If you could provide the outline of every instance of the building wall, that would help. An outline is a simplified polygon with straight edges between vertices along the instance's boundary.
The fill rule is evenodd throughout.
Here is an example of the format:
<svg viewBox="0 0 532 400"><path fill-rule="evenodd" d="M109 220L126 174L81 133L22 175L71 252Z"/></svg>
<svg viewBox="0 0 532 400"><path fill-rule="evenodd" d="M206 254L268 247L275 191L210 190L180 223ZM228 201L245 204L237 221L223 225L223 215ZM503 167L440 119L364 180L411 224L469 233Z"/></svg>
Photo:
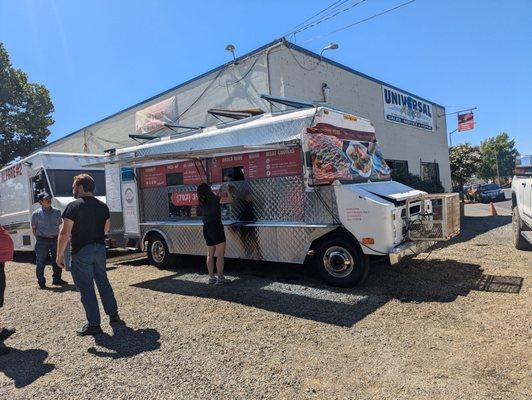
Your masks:
<svg viewBox="0 0 532 400"><path fill-rule="evenodd" d="M322 101L321 83L326 82L330 89L329 105L369 119L374 123L379 141L386 159L407 160L410 172L420 174L420 162L438 162L441 181L447 190L451 190L451 184L445 118L437 116L445 113L444 109L433 104L434 132L385 121L381 84L375 81L324 61L319 60L295 49L290 49L278 42L269 48L248 57L237 64L226 65L222 70L214 71L162 94L150 100L83 129L70 136L48 145L45 149L51 151L103 153L104 149L127 147L138 143L128 137L135 130L135 112L175 95L181 124L193 126L208 126L219 122L207 113L208 108L225 108L229 109L258 107L269 111L272 107L258 96L263 93L308 100ZM157 133L162 134L170 132L164 130Z"/></svg>
<svg viewBox="0 0 532 400"><path fill-rule="evenodd" d="M375 126L377 139L381 145L386 159L407 160L410 172L420 175L420 162L438 162L440 178L445 189L451 191L451 184L446 125L444 114L445 109L432 103L434 130L430 131L401 124L386 121L384 117L384 103L382 93L382 87L380 83L325 62L320 63L316 58L283 46L272 52L271 56L272 62L276 67L271 70L273 80L280 83L279 94L288 97L319 101L323 101L322 83L326 82L330 90L328 105L332 106L371 120Z"/></svg>
<svg viewBox="0 0 532 400"><path fill-rule="evenodd" d="M128 136L135 133L135 113L151 105L167 99L173 96L177 97L177 114L181 116L178 122L184 125L193 126L208 126L220 122L206 113L209 108L261 108L265 109L268 103L260 99L260 94L268 91L267 85L266 58L265 53L259 53L241 61L236 65L230 64L221 71L215 71L207 74L199 79L187 83L155 97L151 100L130 108L102 121L91 125L46 146L40 150L64 152L72 152L103 153L105 149L126 147L139 144ZM162 135L172 132L166 128L155 134Z"/></svg>

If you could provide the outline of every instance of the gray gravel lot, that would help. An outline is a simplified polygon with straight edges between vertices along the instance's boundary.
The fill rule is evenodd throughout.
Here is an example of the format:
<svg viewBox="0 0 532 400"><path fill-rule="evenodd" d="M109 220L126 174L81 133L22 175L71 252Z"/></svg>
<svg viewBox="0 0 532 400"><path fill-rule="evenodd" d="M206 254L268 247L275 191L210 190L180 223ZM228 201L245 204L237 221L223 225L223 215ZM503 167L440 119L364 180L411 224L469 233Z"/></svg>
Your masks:
<svg viewBox="0 0 532 400"><path fill-rule="evenodd" d="M532 252L515 251L510 242L511 227L509 216L485 217L485 208L467 204L462 236L428 254L421 255L406 265L394 269L382 263L374 265L367 281L358 289L338 289L325 286L305 267L231 260L226 273L233 283L223 287L207 286L201 258L185 257L174 270L159 270L146 264L146 260L109 263L109 273L127 326L113 330L104 323L105 334L94 338L77 338L73 332L84 321L78 294L73 286L48 291L37 291L33 266L24 257L7 264L8 286L5 306L0 312L0 324L13 325L19 330L4 343L13 351L0 359L0 399L104 398L247 399L263 398L378 399L527 399L531 398L531 314L530 287Z"/></svg>

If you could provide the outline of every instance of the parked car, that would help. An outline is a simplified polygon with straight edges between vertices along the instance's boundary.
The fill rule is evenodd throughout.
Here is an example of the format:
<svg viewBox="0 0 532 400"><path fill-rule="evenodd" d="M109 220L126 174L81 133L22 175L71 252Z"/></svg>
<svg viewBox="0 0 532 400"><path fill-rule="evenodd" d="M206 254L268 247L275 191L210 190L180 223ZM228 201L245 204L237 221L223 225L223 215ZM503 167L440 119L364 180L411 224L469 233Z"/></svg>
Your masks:
<svg viewBox="0 0 532 400"><path fill-rule="evenodd" d="M501 187L493 182L488 184L484 184L479 186L476 196L476 200L479 202L485 203L497 201L504 201L506 198L504 193Z"/></svg>

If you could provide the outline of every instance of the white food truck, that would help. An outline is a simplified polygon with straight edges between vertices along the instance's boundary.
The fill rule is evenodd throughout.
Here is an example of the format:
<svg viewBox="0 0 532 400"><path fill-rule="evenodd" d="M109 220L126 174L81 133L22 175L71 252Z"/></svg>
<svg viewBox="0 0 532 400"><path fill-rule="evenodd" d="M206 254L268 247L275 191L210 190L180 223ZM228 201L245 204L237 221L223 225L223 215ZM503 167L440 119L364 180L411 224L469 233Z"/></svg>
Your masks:
<svg viewBox="0 0 532 400"><path fill-rule="evenodd" d="M13 239L16 251L34 251L35 239L31 233L30 218L33 211L40 206L38 200L38 195L43 192L47 192L53 196L53 206L63 211L68 203L74 200L72 194L72 187L73 177L80 173L89 173L94 177L96 184L95 195L102 201L106 201L106 179L104 167L87 168L83 165L97 162L102 159L100 155L43 152L38 152L5 167L0 170L0 223L10 234ZM119 228L119 222L114 225Z"/></svg>
<svg viewBox="0 0 532 400"><path fill-rule="evenodd" d="M512 182L512 211L513 239L515 247L520 250L532 249L532 155L527 156L521 156L517 159L515 173Z"/></svg>
<svg viewBox="0 0 532 400"><path fill-rule="evenodd" d="M227 257L293 263L313 262L323 279L330 284L340 286L354 286L363 280L368 272L370 258L387 256L395 264L405 256L419 253L438 240L446 240L458 234L460 227L459 200L457 194L430 195L390 180L390 171L381 154L375 138L375 129L369 120L326 107L262 96L269 101L291 106L296 109L271 113L221 112L217 114L243 119L151 140L143 145L111 151L106 158L106 163L122 169L121 189L125 230L125 235L147 253L152 265L161 266L171 263L174 254L203 255L206 251L202 230L201 210L196 193L197 185L206 181L222 198L222 218L227 240Z"/></svg>

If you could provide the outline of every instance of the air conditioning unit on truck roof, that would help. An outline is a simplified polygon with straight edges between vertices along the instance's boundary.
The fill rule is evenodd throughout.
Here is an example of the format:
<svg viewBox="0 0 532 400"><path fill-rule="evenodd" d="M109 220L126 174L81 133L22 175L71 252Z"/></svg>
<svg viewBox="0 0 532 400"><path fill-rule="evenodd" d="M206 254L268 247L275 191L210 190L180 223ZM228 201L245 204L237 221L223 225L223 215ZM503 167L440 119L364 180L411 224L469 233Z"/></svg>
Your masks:
<svg viewBox="0 0 532 400"><path fill-rule="evenodd" d="M311 259L326 282L339 286L353 286L362 281L368 272L370 256L387 256L394 263L425 250L436 240L446 240L460 232L458 195L430 195L390 180L390 172L377 145L374 127L369 120L329 108L303 103L298 109L254 116L230 123L191 131L163 139L156 139L139 146L119 150L106 158L106 163L120 165L123 173L121 188L126 235L138 242L153 264L161 266L172 261L172 254L204 255L205 251L202 233L201 211L196 194L197 185L205 181L222 196L222 217L227 240L227 257L295 263L303 263ZM287 106L299 106L292 101Z"/></svg>

